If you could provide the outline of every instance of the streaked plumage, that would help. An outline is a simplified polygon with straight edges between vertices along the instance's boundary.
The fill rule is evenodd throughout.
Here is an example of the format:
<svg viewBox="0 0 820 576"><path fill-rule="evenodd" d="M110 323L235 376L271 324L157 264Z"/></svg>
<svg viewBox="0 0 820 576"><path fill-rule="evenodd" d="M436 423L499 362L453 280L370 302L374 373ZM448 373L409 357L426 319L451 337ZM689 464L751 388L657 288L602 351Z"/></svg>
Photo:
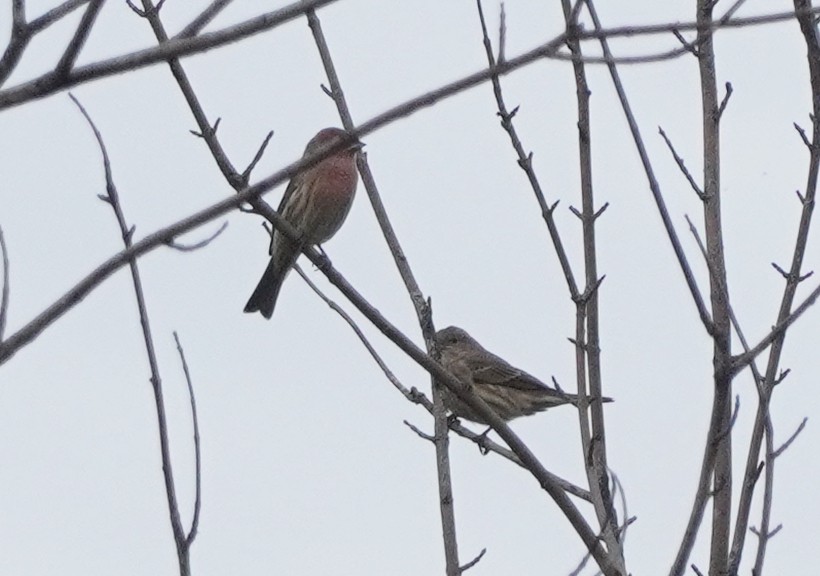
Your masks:
<svg viewBox="0 0 820 576"><path fill-rule="evenodd" d="M502 420L507 421L565 404L577 405L579 397L548 386L533 376L512 366L504 360L488 351L461 328L451 326L437 331L436 340L441 356L441 364L464 384L471 385L474 392L484 400ZM442 395L445 405L455 416L483 424L488 424L454 393L442 385ZM602 398L603 402L610 402L611 398Z"/></svg>

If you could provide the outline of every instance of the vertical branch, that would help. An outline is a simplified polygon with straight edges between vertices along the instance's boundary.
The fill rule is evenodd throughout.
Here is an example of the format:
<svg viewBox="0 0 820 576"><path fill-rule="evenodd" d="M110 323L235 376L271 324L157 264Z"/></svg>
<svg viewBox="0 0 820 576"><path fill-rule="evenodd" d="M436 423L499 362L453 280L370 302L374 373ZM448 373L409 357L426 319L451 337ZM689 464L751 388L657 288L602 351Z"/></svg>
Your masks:
<svg viewBox="0 0 820 576"><path fill-rule="evenodd" d="M2 287L2 291L0 294L0 342L2 342L7 319L9 302L10 287L9 282L10 282L9 261L7 248L2 228L0 226L0 254L3 268Z"/></svg>
<svg viewBox="0 0 820 576"><path fill-rule="evenodd" d="M697 39L703 117L704 207L705 239L710 275L710 295L714 330L713 339L714 393L711 424L706 450L715 452L712 486L713 498L711 545L709 575L722 576L727 568L730 536L732 483L731 456L731 420L732 416L730 316L721 219L719 111L712 29L712 12L714 4L713 0L698 0L697 9L698 34Z"/></svg>
<svg viewBox="0 0 820 576"><path fill-rule="evenodd" d="M596 212L593 193L590 112L590 92L587 82L580 43L571 31L577 29L577 15L568 0L561 0L567 29L567 44L572 54L578 107L578 136L582 205L581 217L583 238L586 289L582 295L575 299L577 320L576 349L578 376L578 393L581 398L586 398L586 381L588 377L590 394L595 398L603 398L600 355L598 300L599 277L598 279L595 222L605 207ZM624 573L626 572L616 516L610 491L606 450L606 441L603 406L599 400L588 404L582 401L579 405L579 416L582 433L585 469L599 524L610 555ZM591 438L589 437L590 421L587 410L588 405L591 410ZM582 372L585 357L587 372Z"/></svg>
<svg viewBox="0 0 820 576"><path fill-rule="evenodd" d="M454 506L449 458L449 427L439 384L431 377L434 424L434 443L436 452L437 474L439 493L439 504L441 517L447 576L458 576L461 572L458 553ZM413 304L429 354L438 359L434 341L435 330L432 319L432 311L414 276L381 200L379 192L365 155L359 155L358 167L373 210L395 263ZM324 67L330 87L330 91L345 129L353 131L355 127L318 17L312 8L305 13Z"/></svg>
<svg viewBox="0 0 820 576"><path fill-rule="evenodd" d="M766 371L755 421L752 432L739 508L745 515L739 518L735 530L730 561L730 570L737 570L744 546L748 521L748 508L751 502L755 480L760 473L757 462L764 436L766 442L765 455L763 507L753 574L762 574L764 560L769 537L774 474L773 433L769 413L770 398L778 379L778 372L786 335L786 329L776 336L771 345ZM812 139L808 147L810 155L805 193L800 197L802 208L792 259L775 325L780 324L789 317L798 285L803 277L801 272L814 208L820 164L820 42L818 38L810 0L794 0L796 16L806 44L812 96Z"/></svg>
<svg viewBox="0 0 820 576"><path fill-rule="evenodd" d="M194 439L195 463L195 497L194 508L191 527L185 539L189 548L197 534L199 522L201 506L201 449L198 419L195 396L190 372L178 334L174 330L173 335L182 366L189 394L191 408Z"/></svg>
<svg viewBox="0 0 820 576"><path fill-rule="evenodd" d="M131 272L147 356L151 374L151 382L154 395L158 424L162 465L171 525L177 551L179 567L181 576L190 576L189 546L181 524L172 468L168 436L167 421L165 410L161 379L148 317L146 304L138 267L136 260L131 260L129 264ZM91 127L99 144L103 158L105 173L107 194L99 197L111 206L115 214L126 250L132 246L134 228L127 225L113 178L108 155L101 135L86 111L76 98L70 95Z"/></svg>

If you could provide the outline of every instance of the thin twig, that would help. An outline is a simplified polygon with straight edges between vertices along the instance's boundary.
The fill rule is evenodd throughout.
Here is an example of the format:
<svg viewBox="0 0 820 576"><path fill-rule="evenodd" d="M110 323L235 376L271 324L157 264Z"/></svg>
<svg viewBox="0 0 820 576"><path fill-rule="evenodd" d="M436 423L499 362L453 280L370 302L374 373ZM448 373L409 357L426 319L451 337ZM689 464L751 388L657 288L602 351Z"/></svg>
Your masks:
<svg viewBox="0 0 820 576"><path fill-rule="evenodd" d="M788 449L793 442L804 429L807 423L808 418L804 417L800 424L799 424L797 428L787 440L778 448L772 452L773 459L779 457L784 451Z"/></svg>
<svg viewBox="0 0 820 576"><path fill-rule="evenodd" d="M174 482L168 437L168 433L161 379L148 317L147 308L137 262L133 259L129 264L136 298L145 347L151 375L150 379L153 391L158 422L162 467L171 524L180 564L181 576L189 575L189 561L185 535L182 528ZM103 159L108 201L114 211L126 249L132 247L132 240L130 230L126 223L113 177L108 154L101 135L88 113L73 95L69 94L91 127L99 145Z"/></svg>
<svg viewBox="0 0 820 576"><path fill-rule="evenodd" d="M478 563L482 559L488 549L483 548L477 556L472 560L459 568L459 574L462 574L470 569Z"/></svg>
<svg viewBox="0 0 820 576"><path fill-rule="evenodd" d="M630 129L636 149L639 154L649 186L669 239L705 329L711 335L714 329L712 320L694 276L673 224L645 147L641 133L627 97L617 69L614 64L608 64L609 71ZM587 3L596 31L603 30L594 7ZM612 53L605 38L601 38L601 45L604 56L611 57ZM679 26L675 29L685 29Z"/></svg>
<svg viewBox="0 0 820 576"><path fill-rule="evenodd" d="M9 260L7 248L2 228L0 226L0 256L2 256L3 275L2 280L2 291L0 294L0 342L3 342L3 336L8 316L10 289L10 281Z"/></svg>
<svg viewBox="0 0 820 576"><path fill-rule="evenodd" d="M706 198L700 186L695 180L685 165L683 158L679 156L673 145L660 125L658 129L661 136L664 140L668 148L680 170L686 178L695 193L702 201Z"/></svg>
<svg viewBox="0 0 820 576"><path fill-rule="evenodd" d="M177 332L175 330L173 333L188 389L191 408L192 419L194 438L195 462L195 498L194 509L191 526L185 540L188 547L190 547L196 536L198 529L201 505L201 447L198 419L198 415L192 381L187 361Z"/></svg>
<svg viewBox="0 0 820 576"><path fill-rule="evenodd" d="M169 247L182 252L191 252L206 247L214 240L225 231L228 226L228 221L225 221L216 231L204 239L193 244L183 244L175 240L171 240L167 244Z"/></svg>
<svg viewBox="0 0 820 576"><path fill-rule="evenodd" d="M738 355L732 358L732 370L736 372L743 369L760 354L764 351L771 345L781 341L787 329L810 307L815 303L820 293L820 284L803 300L803 302L775 326L772 329L760 342L748 351Z"/></svg>
<svg viewBox="0 0 820 576"><path fill-rule="evenodd" d="M274 133L272 129L266 136L257 151L254 157L242 174L242 178L244 181L244 185L247 185L249 181L251 173L261 159Z"/></svg>

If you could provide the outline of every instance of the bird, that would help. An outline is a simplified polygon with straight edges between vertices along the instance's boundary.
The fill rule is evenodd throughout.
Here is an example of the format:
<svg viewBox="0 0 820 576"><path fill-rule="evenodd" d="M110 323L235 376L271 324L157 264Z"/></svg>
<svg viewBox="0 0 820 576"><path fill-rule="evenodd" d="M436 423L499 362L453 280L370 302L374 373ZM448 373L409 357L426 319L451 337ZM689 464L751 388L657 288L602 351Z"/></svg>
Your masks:
<svg viewBox="0 0 820 576"><path fill-rule="evenodd" d="M530 374L511 365L503 359L487 350L464 330L454 325L437 331L435 339L442 366L465 385L471 386L474 393L478 396L505 422L564 404L578 405L579 397L548 386ZM442 397L444 405L454 416L485 425L490 424L446 386L442 386ZM612 398L602 398L601 402L611 402Z"/></svg>
<svg viewBox="0 0 820 576"><path fill-rule="evenodd" d="M268 265L244 309L246 313L260 312L267 320L271 318L283 282L298 258L304 245L321 245L335 235L347 217L353 202L358 181L356 162L357 156L364 144L348 132L339 128L331 127L320 130L308 143L303 154L303 159L339 142L346 142L345 147L309 168L295 175L290 181L279 205L278 213L302 235L300 241L293 241L274 228L272 233L269 253L271 257Z"/></svg>

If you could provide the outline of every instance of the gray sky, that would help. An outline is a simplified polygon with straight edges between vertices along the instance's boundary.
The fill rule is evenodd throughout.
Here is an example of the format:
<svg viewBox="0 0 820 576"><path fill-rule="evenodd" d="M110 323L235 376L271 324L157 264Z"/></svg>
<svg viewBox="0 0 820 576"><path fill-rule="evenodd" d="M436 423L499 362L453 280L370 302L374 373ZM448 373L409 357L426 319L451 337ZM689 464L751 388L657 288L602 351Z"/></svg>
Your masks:
<svg viewBox="0 0 820 576"><path fill-rule="evenodd" d="M432 430L432 418L394 391L346 324L293 273L285 284L272 322L241 311L267 261L267 240L258 217L233 212L226 232L207 248L191 254L159 249L139 261L165 387L177 490L186 527L193 501L192 435L187 395L171 332L179 331L194 378L202 438L204 503L192 560L194 574L442 574L443 564L433 446L415 436L402 421ZM177 569L161 473L154 406L130 276L122 269L0 369L0 574L175 574ZM485 84L367 136L368 159L394 227L425 295L432 297L436 326L461 325L491 350L546 381L554 375L568 391L574 389L574 308L535 200L495 114L491 88ZM711 404L711 346L673 256L605 68L589 66L596 202L610 204L598 230L604 388L617 401L606 408L609 462L625 487L632 524L625 546L632 574L664 574L674 558L694 496ZM732 304L750 341L760 340L774 322L784 282L769 263L788 266L801 210L793 191L805 188L808 154L791 123L810 129L810 97L805 48L796 22L719 32L716 43L719 84L730 81L735 89L722 123L722 179L726 249ZM91 131L64 92L0 114L0 219L11 255L11 305L7 334L14 332L122 246L112 211L96 197L105 191L100 155ZM140 237L232 194L202 142L187 132L196 126L166 66L157 66L74 88L104 136L127 218ZM299 157L308 139L321 127L340 124L333 103L318 87L326 80L306 21L299 19L265 34L183 61L194 86L234 165L245 167L269 129L276 133L254 176L260 179ZM355 121L364 122L379 111L486 66L475 2L344 0L318 12ZM584 546L554 504L527 472L454 436L450 447L461 560L489 551L471 574L568 574L583 556ZM703 290L708 279L683 214L701 223L699 202L656 134L662 125L695 175L701 171L699 86L692 56L622 69L623 78L669 208ZM573 70L567 62L539 62L502 79L508 106L521 106L515 121L550 201L560 199L557 223L577 274L581 278L580 224L566 207L580 205ZM803 573L819 536L817 434L813 419L777 465L773 523L785 526L769 545L766 567L771 574ZM350 218L326 249L334 265L384 315L421 344L415 316L361 185ZM810 310L790 332L782 364L793 372L776 391L772 412L778 444L818 408L817 310ZM513 427L551 471L582 485L584 478L576 412L565 407L513 423ZM79 60L82 64L155 44L149 26L120 2L108 2ZM559 3L507 2L507 56L513 56L559 34L563 20ZM691 20L695 2L627 0L598 6L606 26ZM35 40L6 86L15 85L51 68L79 20L79 12ZM403 383L429 392L429 378L362 318L317 271L310 276L357 319ZM734 385L742 400L734 436L736 480L742 473L757 399L750 376L743 373ZM617 54L632 55L674 48L678 41L669 35L613 42ZM171 32L186 24L207 1L167 2L162 17ZM241 21L261 9L258 2L237 0L210 29ZM791 3L748 1L740 14L788 10ZM691 562L707 567L708 516ZM0 44L5 45L11 24L7 2L0 12ZM28 14L34 18L58 2L28 0ZM750 534L741 574L751 569L756 539ZM818 253L811 235L805 270L817 268ZM498 4L485 3L492 30L497 30ZM194 242L219 226L215 222L181 240ZM276 207L283 187L265 196Z"/></svg>

